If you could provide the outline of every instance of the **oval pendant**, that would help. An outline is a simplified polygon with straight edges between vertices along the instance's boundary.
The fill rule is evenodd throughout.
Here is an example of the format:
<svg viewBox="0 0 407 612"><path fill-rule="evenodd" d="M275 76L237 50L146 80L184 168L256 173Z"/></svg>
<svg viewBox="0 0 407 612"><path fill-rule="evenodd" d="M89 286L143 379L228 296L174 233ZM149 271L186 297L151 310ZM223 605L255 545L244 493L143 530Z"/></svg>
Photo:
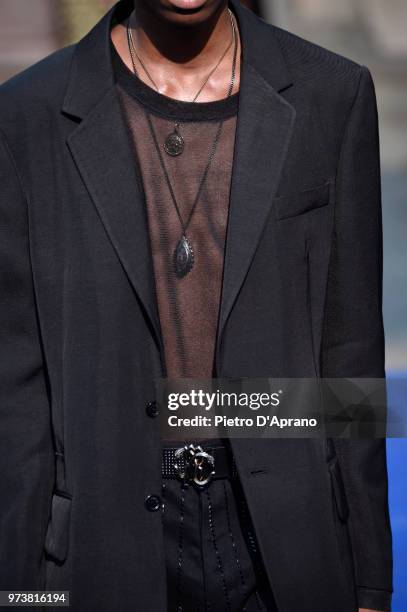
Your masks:
<svg viewBox="0 0 407 612"><path fill-rule="evenodd" d="M185 145L184 140L175 127L173 132L167 136L164 145L164 149L167 154L174 157L182 154Z"/></svg>
<svg viewBox="0 0 407 612"><path fill-rule="evenodd" d="M194 253L193 248L190 242L186 237L187 236L182 236L181 240L178 243L174 252L174 260L173 258L175 274L179 278L185 277L192 269L194 262Z"/></svg>

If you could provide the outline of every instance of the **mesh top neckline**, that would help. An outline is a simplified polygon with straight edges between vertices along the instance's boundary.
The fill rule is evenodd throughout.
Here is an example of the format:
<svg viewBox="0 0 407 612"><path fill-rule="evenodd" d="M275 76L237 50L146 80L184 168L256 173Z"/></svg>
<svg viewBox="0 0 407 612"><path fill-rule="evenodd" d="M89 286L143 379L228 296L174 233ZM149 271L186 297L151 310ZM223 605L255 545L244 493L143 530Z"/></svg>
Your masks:
<svg viewBox="0 0 407 612"><path fill-rule="evenodd" d="M148 85L130 70L124 62L117 51L113 43L111 43L113 67L117 82L122 86L125 91L135 98L152 113L164 118L173 119L179 123L191 121L219 121L236 115L238 111L239 96L239 92L234 93L229 97L210 102L193 102L177 100L160 93Z"/></svg>

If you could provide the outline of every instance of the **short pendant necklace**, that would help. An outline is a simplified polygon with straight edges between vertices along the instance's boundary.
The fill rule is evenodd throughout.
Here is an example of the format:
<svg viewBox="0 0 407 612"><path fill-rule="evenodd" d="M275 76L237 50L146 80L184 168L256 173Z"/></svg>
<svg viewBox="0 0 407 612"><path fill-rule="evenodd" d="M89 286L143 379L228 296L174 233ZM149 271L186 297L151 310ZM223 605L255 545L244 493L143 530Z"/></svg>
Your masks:
<svg viewBox="0 0 407 612"><path fill-rule="evenodd" d="M178 122L176 122L173 130L165 139L163 147L167 154L174 157L181 155L185 148L185 141L180 132L180 127ZM158 93L159 89L157 85L137 51L129 18L127 25L127 33L130 53L134 70L136 74L134 56L136 57L148 78ZM191 102L196 102L199 96L207 84L211 77L217 69L228 52L232 44L236 42L236 36L235 25L232 12L228 8L228 13L230 18L232 31L232 38L230 42L215 65L205 79L203 83Z"/></svg>
<svg viewBox="0 0 407 612"><path fill-rule="evenodd" d="M193 268L195 255L193 246L187 235L187 231L201 195L202 190L205 183L221 137L224 120L219 122L211 148L209 158L207 163L199 185L198 190L188 217L186 221L183 219L167 169L153 124L150 114L145 109L145 115L157 153L170 195L180 223L182 231L182 235L175 248L173 255L173 266L175 274L179 278L185 277ZM238 50L237 38L234 34L234 47L231 79L227 94L228 99L231 95L235 84L236 74L237 48ZM137 74L135 60L132 51L132 41L129 28L128 26L128 42L134 73ZM233 32L235 33L234 23L232 18Z"/></svg>

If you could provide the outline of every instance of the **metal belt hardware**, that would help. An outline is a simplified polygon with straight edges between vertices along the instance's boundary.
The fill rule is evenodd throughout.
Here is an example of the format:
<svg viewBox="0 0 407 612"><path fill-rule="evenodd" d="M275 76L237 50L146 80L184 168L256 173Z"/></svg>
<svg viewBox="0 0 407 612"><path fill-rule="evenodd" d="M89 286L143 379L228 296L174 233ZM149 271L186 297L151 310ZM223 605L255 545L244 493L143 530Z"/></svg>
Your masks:
<svg viewBox="0 0 407 612"><path fill-rule="evenodd" d="M191 484L203 488L213 480L224 479L228 479L232 480L237 478L237 473L236 464L232 453L226 445L201 446L197 443L185 443L183 447L179 448L175 447L164 447L162 453L162 477L165 479L177 479L187 484Z"/></svg>
<svg viewBox="0 0 407 612"><path fill-rule="evenodd" d="M193 484L199 487L203 487L209 483L215 475L215 458L216 452L220 449L213 449L213 453L204 451L201 446L192 444L186 444L180 448L171 448L163 449L162 477L167 478L176 478L187 484ZM221 468L221 475L226 478L225 470ZM225 452L225 448L220 450Z"/></svg>
<svg viewBox="0 0 407 612"><path fill-rule="evenodd" d="M174 467L178 477L185 482L192 483L198 486L204 486L210 482L215 473L215 460L213 456L203 450L201 446L197 446L190 444L176 450Z"/></svg>

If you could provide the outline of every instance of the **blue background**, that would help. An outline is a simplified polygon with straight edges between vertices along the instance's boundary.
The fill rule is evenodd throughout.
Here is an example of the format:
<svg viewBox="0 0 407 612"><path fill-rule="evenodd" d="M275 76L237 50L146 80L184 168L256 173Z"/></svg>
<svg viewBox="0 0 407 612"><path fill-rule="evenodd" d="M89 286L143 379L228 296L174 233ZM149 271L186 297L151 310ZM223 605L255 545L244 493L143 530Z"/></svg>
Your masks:
<svg viewBox="0 0 407 612"><path fill-rule="evenodd" d="M388 439L387 448L389 480L390 509L393 534L394 569L394 589L393 612L407 612L407 485L407 439ZM400 385L391 385L391 378L407 378L407 374L391 372L387 374L389 379L388 392L389 405L404 407L405 398L401 396Z"/></svg>

